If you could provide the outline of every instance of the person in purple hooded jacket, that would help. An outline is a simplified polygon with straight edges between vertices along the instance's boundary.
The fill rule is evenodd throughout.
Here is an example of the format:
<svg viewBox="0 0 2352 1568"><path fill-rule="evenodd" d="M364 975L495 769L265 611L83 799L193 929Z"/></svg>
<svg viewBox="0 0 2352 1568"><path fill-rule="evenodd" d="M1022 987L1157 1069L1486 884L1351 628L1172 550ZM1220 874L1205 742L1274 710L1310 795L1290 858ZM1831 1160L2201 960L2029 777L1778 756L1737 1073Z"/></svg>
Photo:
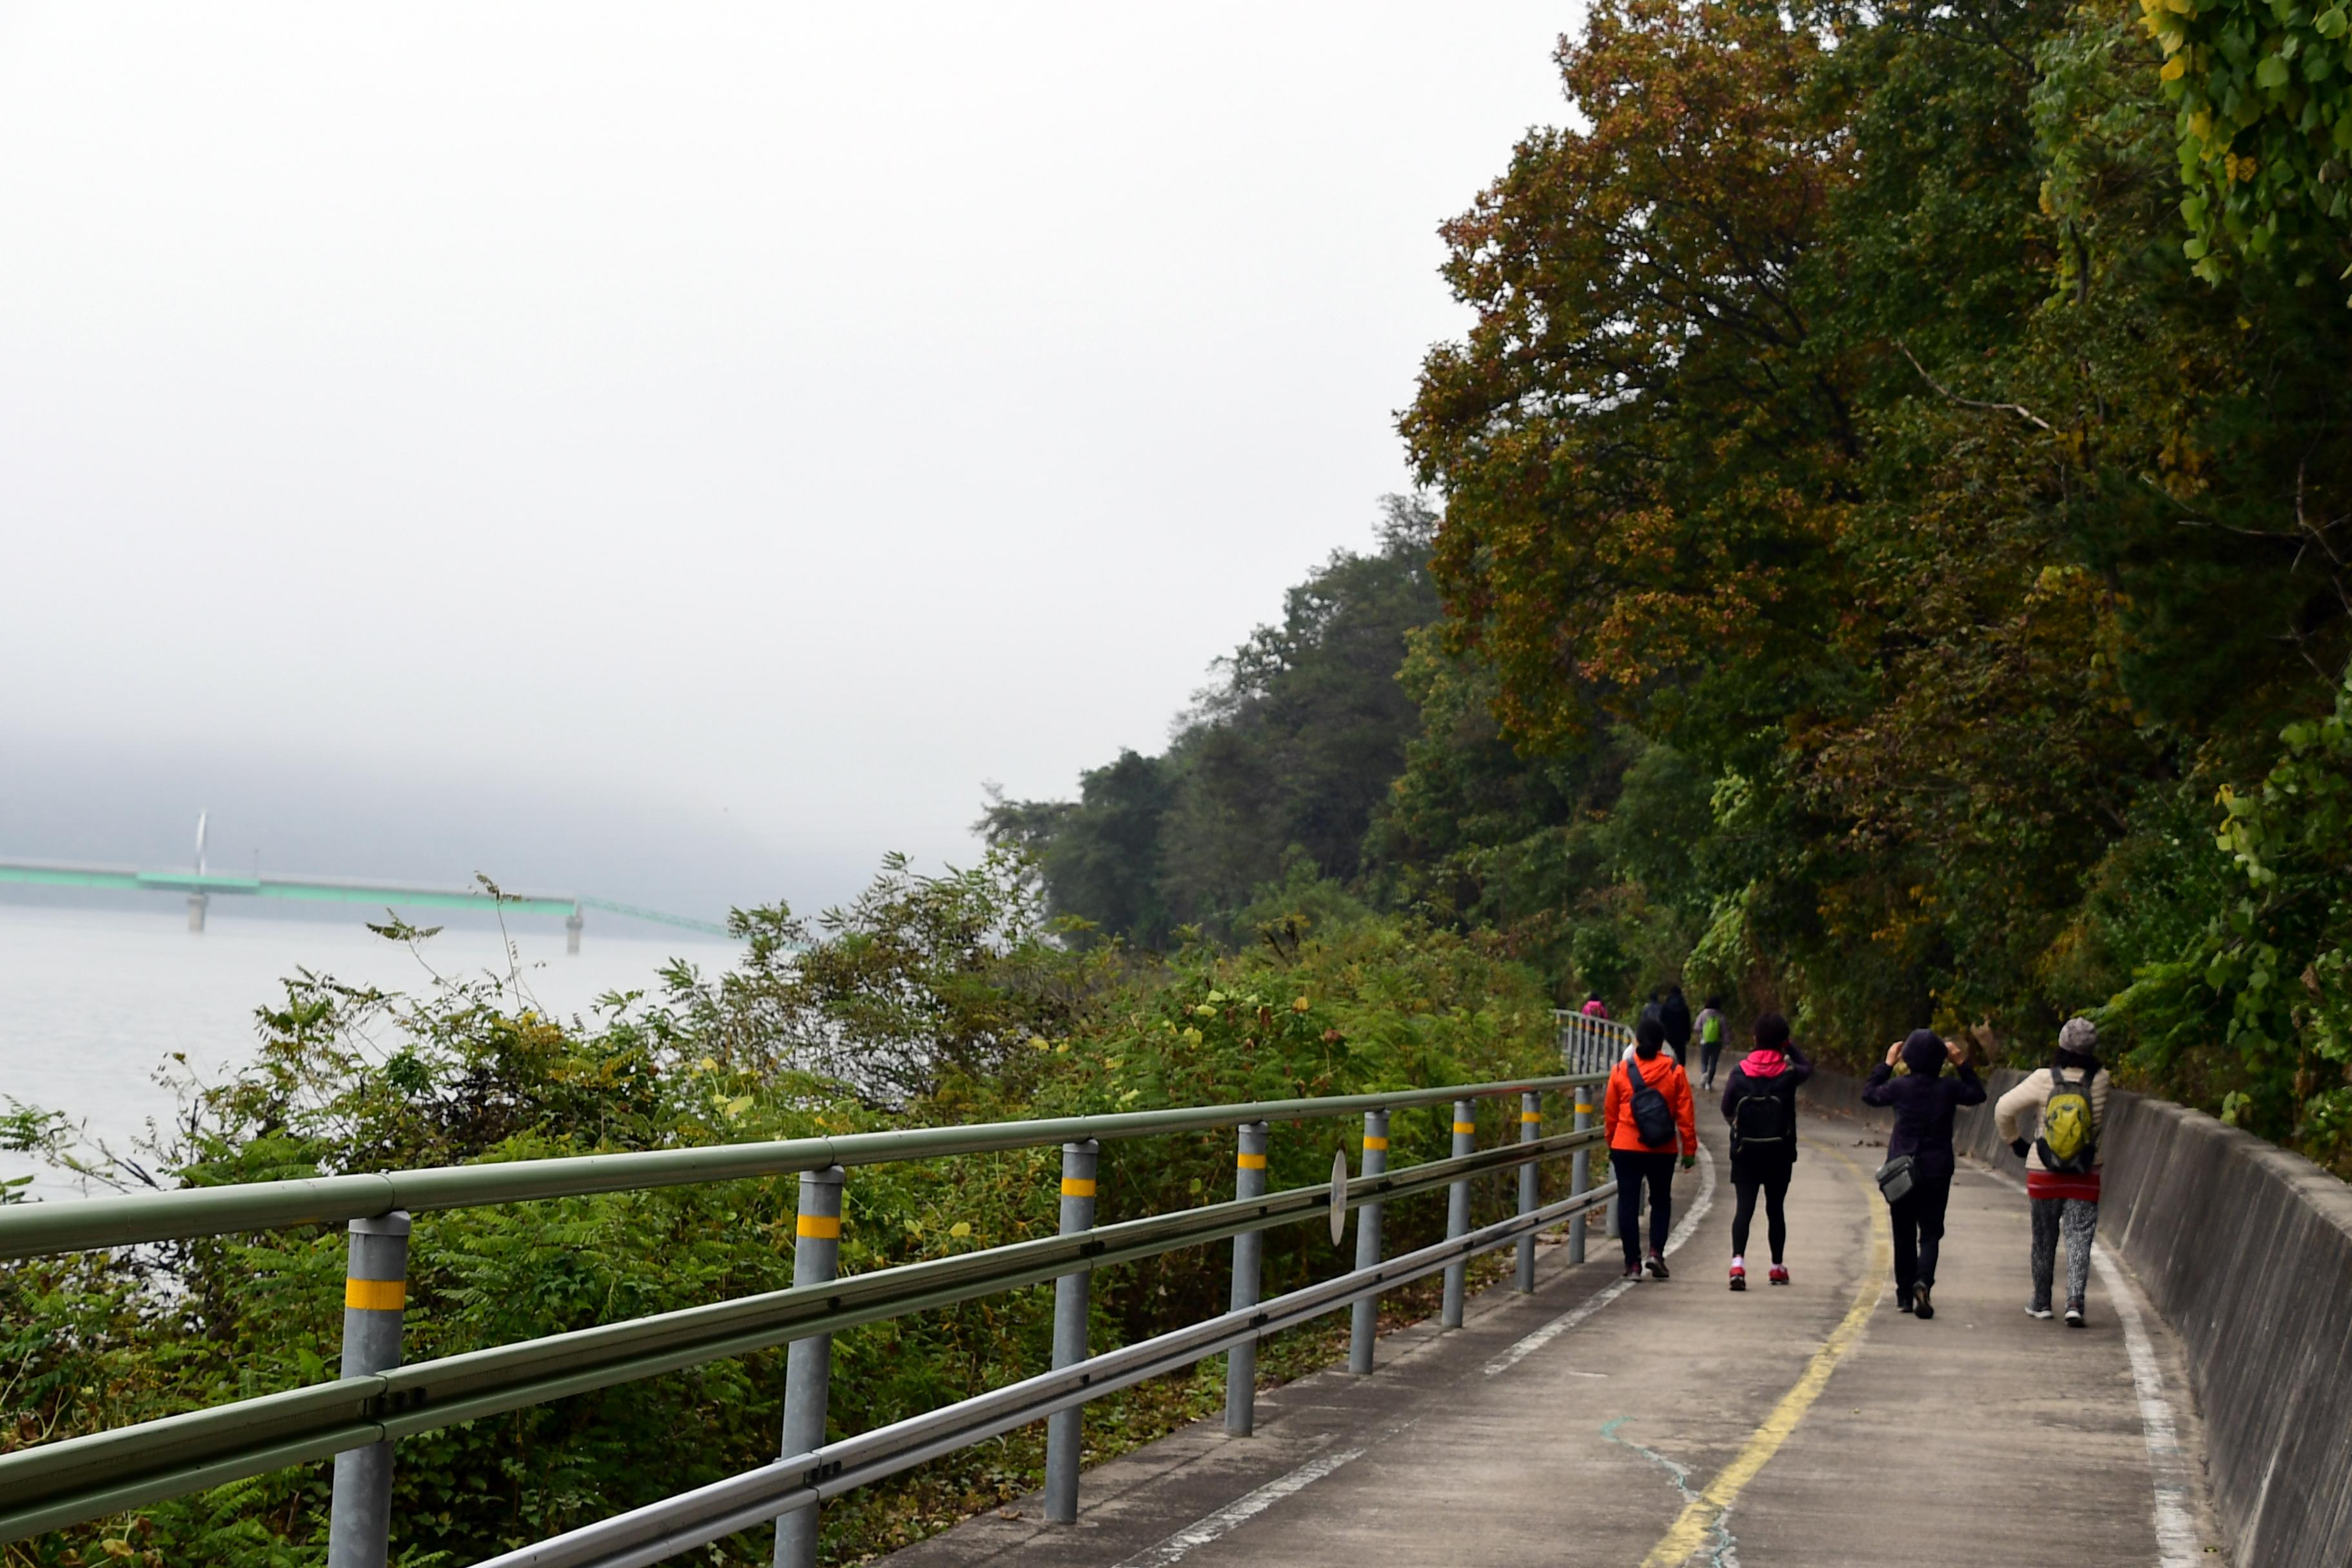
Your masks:
<svg viewBox="0 0 2352 1568"><path fill-rule="evenodd" d="M1988 1092L1968 1061L1964 1045L1944 1041L1931 1030L1921 1027L1893 1047L1862 1089L1864 1103L1895 1110L1895 1121L1886 1144L1889 1162L1907 1154L1913 1161L1913 1184L1902 1198L1890 1201L1897 1310L1924 1321L1933 1317L1932 1293L1948 1198L1957 1163L1952 1135L1958 1109L1985 1102ZM1957 1070L1953 1075L1943 1072L1948 1062Z"/></svg>
<svg viewBox="0 0 2352 1568"><path fill-rule="evenodd" d="M1812 1065L1792 1042L1787 1020L1775 1012L1759 1016L1754 1027L1755 1048L1732 1068L1720 1104L1731 1135L1731 1175L1737 1199L1733 1223L1729 1288L1736 1292L1746 1289L1744 1254L1759 1191L1765 1201L1771 1260L1768 1277L1772 1285L1788 1285L1790 1278L1784 1261L1787 1230L1784 1203L1796 1156L1796 1091L1812 1073Z"/></svg>

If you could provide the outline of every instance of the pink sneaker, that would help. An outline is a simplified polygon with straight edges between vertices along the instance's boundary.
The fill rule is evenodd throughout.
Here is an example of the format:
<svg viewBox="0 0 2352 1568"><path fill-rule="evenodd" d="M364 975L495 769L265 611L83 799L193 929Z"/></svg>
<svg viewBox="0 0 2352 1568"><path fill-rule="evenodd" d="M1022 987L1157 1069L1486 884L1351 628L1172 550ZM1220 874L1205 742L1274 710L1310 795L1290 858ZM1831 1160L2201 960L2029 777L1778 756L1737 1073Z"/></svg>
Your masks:
<svg viewBox="0 0 2352 1568"><path fill-rule="evenodd" d="M1746 1275L1743 1264L1735 1262L1729 1268L1729 1289L1734 1291L1744 1291L1746 1288Z"/></svg>
<svg viewBox="0 0 2352 1568"><path fill-rule="evenodd" d="M1785 1266L1775 1264L1769 1268L1768 1277L1769 1284L1777 1286L1785 1286L1790 1283L1790 1272Z"/></svg>

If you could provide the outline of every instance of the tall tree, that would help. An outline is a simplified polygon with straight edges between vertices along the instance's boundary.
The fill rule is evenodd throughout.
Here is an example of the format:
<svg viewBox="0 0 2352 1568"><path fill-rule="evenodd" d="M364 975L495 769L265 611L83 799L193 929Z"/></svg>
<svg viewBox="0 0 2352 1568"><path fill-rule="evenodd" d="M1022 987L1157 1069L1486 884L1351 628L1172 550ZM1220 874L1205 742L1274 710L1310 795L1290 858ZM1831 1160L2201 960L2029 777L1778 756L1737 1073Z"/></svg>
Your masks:
<svg viewBox="0 0 2352 1568"><path fill-rule="evenodd" d="M1374 552L1339 552L1286 595L1281 622L1261 626L1228 658L1221 659L1162 756L1127 754L1083 776L1077 803L993 801L980 827L997 841L1024 843L1038 854L1053 910L1104 933L1160 946L1182 924L1220 928L1262 888L1285 876L1286 857L1301 853L1318 875L1343 882L1358 878L1366 826L1400 770L1420 714L1396 678L1410 631L1435 618L1438 605L1426 567L1436 516L1414 497L1385 497Z"/></svg>
<svg viewBox="0 0 2352 1568"><path fill-rule="evenodd" d="M2176 781L2237 758L2281 716L2309 710L2344 656L2341 399L2318 367L2346 340L2282 279L2252 279L2225 296L2192 284L2179 247L2153 51L2110 18L2037 0L1787 13L1758 5L1614 0L1559 58L1587 128L1531 135L1503 178L1450 228L1450 277L1477 324L1429 359L1403 433L1448 507L1433 568L1447 600L1446 647L1482 670L1440 683L1456 693L1486 680L1499 734L1536 778L1612 719L1710 775L1715 824L1685 873L1708 897L1707 942L1758 953L1819 1024L1865 1036L1935 1011L2035 1031L2087 976L2057 960L2111 851L2174 820ZM1461 763L1417 752L1409 798Z"/></svg>

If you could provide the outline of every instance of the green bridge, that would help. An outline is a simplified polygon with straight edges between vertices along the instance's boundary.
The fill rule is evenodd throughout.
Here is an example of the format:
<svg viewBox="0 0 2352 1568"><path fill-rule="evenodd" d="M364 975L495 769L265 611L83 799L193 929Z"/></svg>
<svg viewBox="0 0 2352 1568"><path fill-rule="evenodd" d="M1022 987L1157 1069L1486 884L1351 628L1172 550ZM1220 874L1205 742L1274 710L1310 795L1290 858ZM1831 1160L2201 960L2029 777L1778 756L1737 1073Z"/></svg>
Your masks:
<svg viewBox="0 0 2352 1568"><path fill-rule="evenodd" d="M194 870L158 870L22 859L0 859L0 884L178 893L186 896L189 931L202 932L212 897L232 895L314 902L353 902L401 909L464 909L562 917L565 922L568 952L577 953L586 910L596 909L639 920L721 937L732 935L724 924L581 894L517 893L484 881L472 888L429 887L380 880L214 873L204 868L201 854Z"/></svg>

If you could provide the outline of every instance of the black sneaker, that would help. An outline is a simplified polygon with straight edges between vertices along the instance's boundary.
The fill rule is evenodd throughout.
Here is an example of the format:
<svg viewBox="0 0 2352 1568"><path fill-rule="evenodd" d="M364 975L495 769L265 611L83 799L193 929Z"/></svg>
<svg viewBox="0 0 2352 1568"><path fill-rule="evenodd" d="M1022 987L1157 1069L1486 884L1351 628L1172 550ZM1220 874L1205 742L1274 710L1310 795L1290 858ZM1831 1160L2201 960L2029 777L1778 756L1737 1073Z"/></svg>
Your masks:
<svg viewBox="0 0 2352 1568"><path fill-rule="evenodd" d="M1899 1312L1907 1315L1914 1313L1916 1305L1910 1293L1898 1291L1895 1304Z"/></svg>
<svg viewBox="0 0 2352 1568"><path fill-rule="evenodd" d="M2065 1310L2064 1318L2066 1324L2071 1328L2082 1329L2087 1326L2084 1302L2077 1300L2069 1302Z"/></svg>
<svg viewBox="0 0 2352 1568"><path fill-rule="evenodd" d="M1663 1280L1670 1278L1670 1272L1661 1254L1654 1252L1648 1257L1647 1265L1649 1272L1657 1279Z"/></svg>
<svg viewBox="0 0 2352 1568"><path fill-rule="evenodd" d="M2026 1310L2027 1315L2038 1321L2050 1321L2053 1316L2053 1311L2047 1303L2030 1304Z"/></svg>
<svg viewBox="0 0 2352 1568"><path fill-rule="evenodd" d="M1931 1300L1931 1287L1923 1284L1916 1287L1915 1292L1915 1316L1923 1321L1932 1319L1935 1314Z"/></svg>

